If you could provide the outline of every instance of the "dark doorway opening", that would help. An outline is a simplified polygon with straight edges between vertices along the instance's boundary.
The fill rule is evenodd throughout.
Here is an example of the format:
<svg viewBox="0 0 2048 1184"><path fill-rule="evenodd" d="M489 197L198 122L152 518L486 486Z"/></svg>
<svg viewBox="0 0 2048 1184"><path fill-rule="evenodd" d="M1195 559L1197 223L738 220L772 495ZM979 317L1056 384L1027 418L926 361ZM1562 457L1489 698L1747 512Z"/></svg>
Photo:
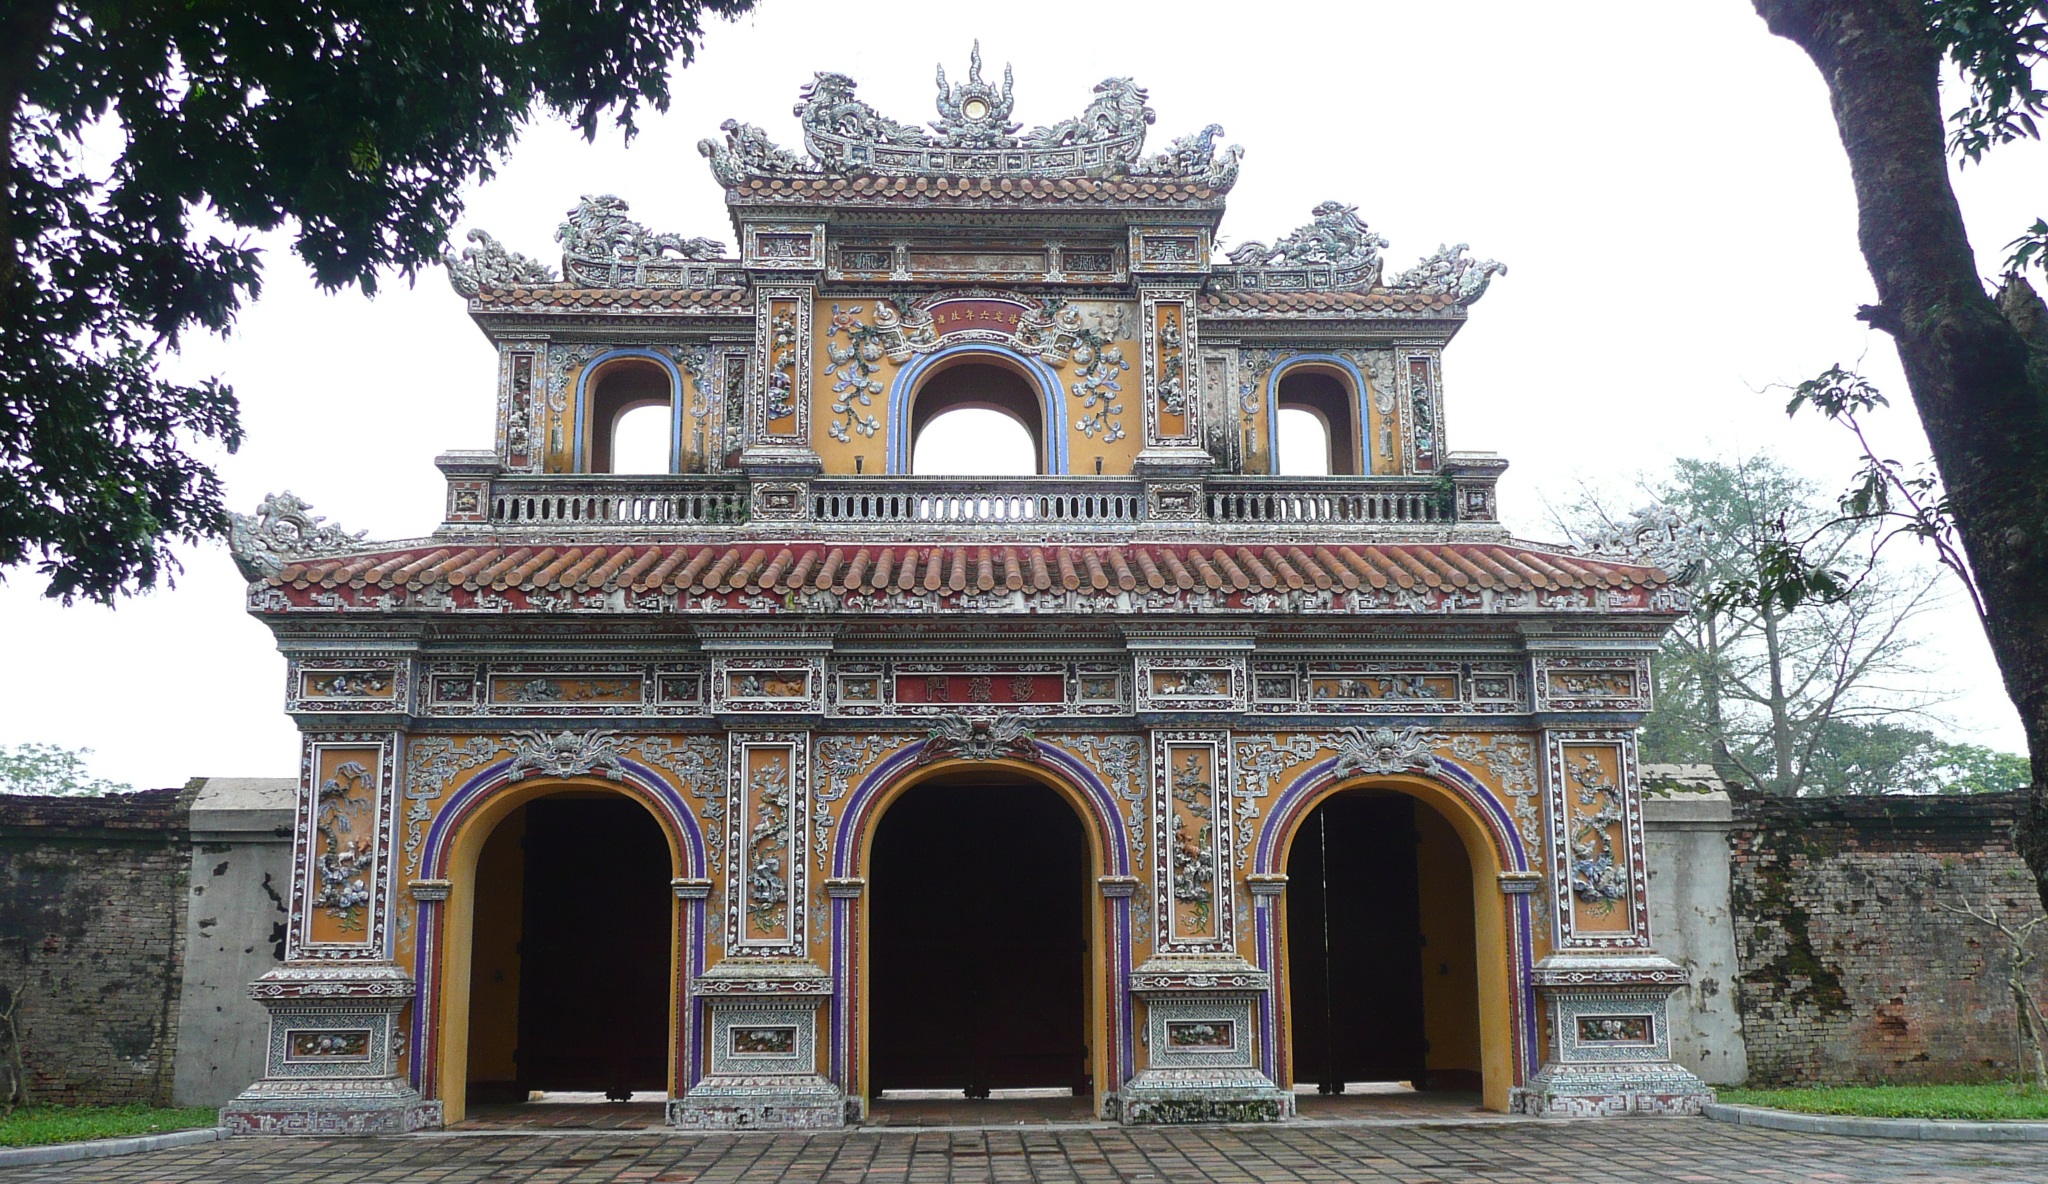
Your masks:
<svg viewBox="0 0 2048 1184"><path fill-rule="evenodd" d="M1399 793L1360 791L1333 796L1315 809L1297 832L1288 861L1287 912L1292 1042L1296 1081L1316 1084L1321 1092L1340 1092L1345 1082L1410 1081L1421 1087L1427 1077L1417 865L1416 807L1413 799Z"/></svg>
<svg viewBox="0 0 2048 1184"><path fill-rule="evenodd" d="M660 826L641 805L614 795L549 797L526 804L498 825L479 856L473 950L469 1099L473 1102L524 1101L531 1091L599 1091L621 1101L635 1091L667 1089L672 929L672 856Z"/></svg>
<svg viewBox="0 0 2048 1184"><path fill-rule="evenodd" d="M873 1091L955 1089L983 1099L994 1089L1066 1087L1083 1096L1090 1091L1086 1016L1088 847L1081 821L1057 792L1035 783L973 781L930 782L904 791L881 818L873 842L870 877L870 1062Z"/></svg>

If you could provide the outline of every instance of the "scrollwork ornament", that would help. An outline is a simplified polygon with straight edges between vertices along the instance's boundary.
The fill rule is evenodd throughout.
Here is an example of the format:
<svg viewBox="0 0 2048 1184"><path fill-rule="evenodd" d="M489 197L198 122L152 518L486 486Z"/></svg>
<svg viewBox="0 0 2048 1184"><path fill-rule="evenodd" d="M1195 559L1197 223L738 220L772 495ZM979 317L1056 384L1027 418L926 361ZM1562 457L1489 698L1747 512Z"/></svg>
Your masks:
<svg viewBox="0 0 2048 1184"><path fill-rule="evenodd" d="M265 496L254 516L229 512L229 549L242 575L252 582L274 576L293 562L351 552L364 546L366 532L348 533L310 512L311 505L288 491Z"/></svg>
<svg viewBox="0 0 2048 1184"><path fill-rule="evenodd" d="M457 295L473 299L484 288L497 289L553 284L557 281L553 269L543 262L506 248L487 232L479 228L470 230L466 237L474 245L464 248L459 257L451 254L444 257L450 283Z"/></svg>
<svg viewBox="0 0 2048 1184"><path fill-rule="evenodd" d="M1450 295L1456 308L1468 307L1483 295L1494 276L1507 274L1507 265L1491 260L1481 260L1467 256L1468 244L1460 243L1455 245L1444 245L1399 276L1391 287L1397 290L1425 292Z"/></svg>
<svg viewBox="0 0 2048 1184"><path fill-rule="evenodd" d="M411 739L407 745L407 774L403 796L407 803L403 819L406 831L403 846L408 874L417 874L424 845L423 827L433 818L437 803L450 783L461 771L486 765L500 758L508 750L497 738L481 736L460 741L444 736L425 736Z"/></svg>
<svg viewBox="0 0 2048 1184"><path fill-rule="evenodd" d="M862 736L832 735L818 739L815 771L822 775L822 784L814 779L812 819L817 864L820 871L829 870L830 856L829 836L834 822L834 805L850 792L853 777L863 769L915 741L916 736L908 734L871 734Z"/></svg>
<svg viewBox="0 0 2048 1184"><path fill-rule="evenodd" d="M1612 524L1588 540L1588 555L1657 568L1669 575L1674 584L1685 585L1696 579L1703 569L1712 532L1706 523L1688 523L1680 512L1668 505L1655 504L1638 509L1622 522Z"/></svg>

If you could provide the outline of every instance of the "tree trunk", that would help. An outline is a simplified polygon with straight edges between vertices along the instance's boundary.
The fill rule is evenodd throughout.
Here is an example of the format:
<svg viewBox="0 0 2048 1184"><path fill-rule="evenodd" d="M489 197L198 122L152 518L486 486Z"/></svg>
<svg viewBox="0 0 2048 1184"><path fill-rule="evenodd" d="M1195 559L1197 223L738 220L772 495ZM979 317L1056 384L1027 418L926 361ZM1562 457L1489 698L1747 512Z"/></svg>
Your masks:
<svg viewBox="0 0 2048 1184"><path fill-rule="evenodd" d="M2028 326L2008 319L1981 281L1950 180L1939 92L1940 49L1928 31L1922 0L1753 0L1769 28L1805 49L1825 80L1851 169L1859 210L1859 240L1881 301L1859 315L1892 335L1986 606L1986 630L2009 695L2019 710L2028 739L2032 776L2020 844L2044 902L2048 904L2048 595L2048 411L2048 356L2030 347ZM2032 290L2013 278L2006 306L2027 305Z"/></svg>
<svg viewBox="0 0 2048 1184"><path fill-rule="evenodd" d="M1779 618L1767 604L1759 610L1766 644L1773 778L1771 791L1778 796L1788 797L1797 796L1798 787L1794 772L1793 741L1788 702L1784 686L1782 643L1778 630Z"/></svg>

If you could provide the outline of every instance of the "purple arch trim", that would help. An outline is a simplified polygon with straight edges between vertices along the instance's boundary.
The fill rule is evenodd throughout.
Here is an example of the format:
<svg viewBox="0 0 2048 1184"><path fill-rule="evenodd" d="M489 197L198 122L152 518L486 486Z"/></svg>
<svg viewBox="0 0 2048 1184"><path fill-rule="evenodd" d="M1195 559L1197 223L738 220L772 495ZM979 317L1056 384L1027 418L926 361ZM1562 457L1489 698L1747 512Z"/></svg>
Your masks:
<svg viewBox="0 0 2048 1184"><path fill-rule="evenodd" d="M1477 811L1510 863L1508 871L1529 871L1528 855L1513 820L1502 803L1467 771L1451 762L1433 758L1429 773ZM1264 874L1272 872L1285 827L1274 825L1295 811L1300 801L1339 780L1334 774L1337 761L1334 757L1317 763L1281 791L1268 811L1267 826L1255 851L1253 873Z"/></svg>
<svg viewBox="0 0 2048 1184"><path fill-rule="evenodd" d="M1041 761L1056 768L1092 802L1098 822L1106 826L1105 875L1130 875L1128 833L1116 797L1087 764L1047 742L1033 741ZM898 777L904 766L921 755L927 742L918 740L882 761L849 795L842 810L832 863L834 877L850 876L859 828L849 823L865 815L874 797Z"/></svg>
<svg viewBox="0 0 2048 1184"><path fill-rule="evenodd" d="M704 837L687 802L654 770L635 761L622 761L628 775L623 781L660 807L656 812L681 840L685 876L704 876L707 865ZM432 873L442 871L454 830L466 810L479 798L512 783L504 774L513 762L509 759L487 766L450 795L436 815L424 841L420 865L422 878L434 878Z"/></svg>

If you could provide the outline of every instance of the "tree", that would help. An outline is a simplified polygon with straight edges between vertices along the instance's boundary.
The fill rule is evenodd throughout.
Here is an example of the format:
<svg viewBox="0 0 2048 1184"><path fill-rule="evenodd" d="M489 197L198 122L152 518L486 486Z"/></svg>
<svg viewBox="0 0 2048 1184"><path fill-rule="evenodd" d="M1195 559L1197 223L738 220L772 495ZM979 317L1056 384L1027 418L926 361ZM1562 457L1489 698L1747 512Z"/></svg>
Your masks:
<svg viewBox="0 0 2048 1184"><path fill-rule="evenodd" d="M1879 298L1857 315L1894 339L1967 560L1982 596L1987 637L2028 738L2031 780L2019 839L2043 902L2048 904L2048 599L2039 592L2048 585L2048 308L2018 269L2030 260L2016 255L2012 269L1995 288L1982 281L1948 174L1950 150L1972 160L2001 143L2039 136L2035 117L2048 107L2048 93L2035 83L2034 69L2048 50L2048 11L2032 0L1752 0L1771 31L1799 45L1816 65L1828 89L1857 198L1859 242ZM1944 60L1961 72L1969 96L1945 123L1939 90Z"/></svg>
<svg viewBox="0 0 2048 1184"><path fill-rule="evenodd" d="M92 749L71 750L56 745L25 743L0 749L0 793L60 796L94 796L133 791L133 786L92 777L83 761Z"/></svg>
<svg viewBox="0 0 2048 1184"><path fill-rule="evenodd" d="M234 450L243 440L233 393L215 380L183 385L157 377L157 360L193 329L224 332L260 286L261 258L241 233L293 226L296 250L325 289L356 285L373 294L380 271L411 274L442 256L468 180L490 175L523 124L544 110L569 117L588 139L608 117L631 135L640 105L666 110L670 63L693 58L703 14L737 15L754 0L425 0L396 6L353 0L139 0L16 0L0 10L0 143L5 143L5 201L0 203L0 572L35 561L52 596L103 601L152 585L175 569L170 543L219 535L225 526L219 479L193 449L208 443ZM111 166L93 167L108 138L117 139Z"/></svg>
<svg viewBox="0 0 2048 1184"><path fill-rule="evenodd" d="M1714 524L1699 582L1708 589L1754 586L1780 538L1796 534L1830 569L1841 569L1834 595L1787 604L1778 599L1707 595L1666 637L1656 668L1656 708L1644 722L1644 758L1655 762L1712 764L1725 776L1782 796L1881 792L1922 787L1934 735L1905 723L1934 703L1915 662L1914 619L1935 603L1935 580L1903 574L1875 556L1870 531L1825 506L1816 487L1767 455L1725 460L1681 459L1649 492L1688 519ZM1591 497L1566 526L1583 536L1614 518Z"/></svg>

